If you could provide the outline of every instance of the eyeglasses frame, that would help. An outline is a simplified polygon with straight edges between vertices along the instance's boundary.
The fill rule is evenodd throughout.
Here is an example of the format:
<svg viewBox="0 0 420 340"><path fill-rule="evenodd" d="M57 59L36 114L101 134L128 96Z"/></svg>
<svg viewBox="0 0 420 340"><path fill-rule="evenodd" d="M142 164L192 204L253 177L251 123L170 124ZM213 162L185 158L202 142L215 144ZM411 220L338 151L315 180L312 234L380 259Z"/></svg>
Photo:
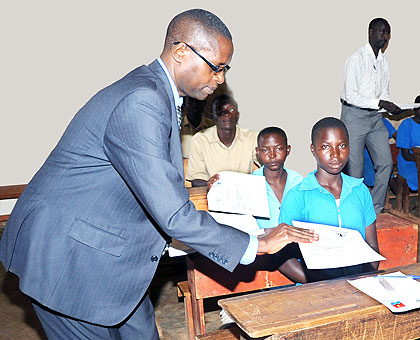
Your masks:
<svg viewBox="0 0 420 340"><path fill-rule="evenodd" d="M185 44L188 48L189 48L198 56L211 68L214 73L218 73L223 71L225 74L231 67L228 65L226 65L222 67L221 66L217 66L207 59L193 48L193 47L188 44L184 42L177 41L172 44L177 45L181 43Z"/></svg>

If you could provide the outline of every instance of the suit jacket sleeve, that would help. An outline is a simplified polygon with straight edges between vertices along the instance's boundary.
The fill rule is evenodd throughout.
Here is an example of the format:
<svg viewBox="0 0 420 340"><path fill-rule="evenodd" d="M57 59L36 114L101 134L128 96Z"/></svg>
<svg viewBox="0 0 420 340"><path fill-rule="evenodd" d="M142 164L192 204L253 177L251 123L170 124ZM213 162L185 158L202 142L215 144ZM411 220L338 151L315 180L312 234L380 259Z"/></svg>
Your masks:
<svg viewBox="0 0 420 340"><path fill-rule="evenodd" d="M229 227L216 223L208 213L203 211L196 211L194 205L189 200L189 195L181 175L171 159L171 146L170 138L172 131L172 113L171 102L166 94L160 93L159 88L145 88L135 91L124 98L115 109L112 114L105 132L104 143L105 152L112 164L150 215L151 219L168 235L187 244L194 249L231 271L237 266L249 243L249 235Z"/></svg>

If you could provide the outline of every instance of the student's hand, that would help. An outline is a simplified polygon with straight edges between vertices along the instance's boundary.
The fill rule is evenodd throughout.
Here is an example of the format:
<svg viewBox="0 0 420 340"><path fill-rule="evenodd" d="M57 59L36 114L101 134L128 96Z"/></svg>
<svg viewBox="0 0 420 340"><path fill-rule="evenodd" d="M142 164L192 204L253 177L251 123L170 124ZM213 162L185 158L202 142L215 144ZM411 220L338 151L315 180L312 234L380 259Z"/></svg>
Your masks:
<svg viewBox="0 0 420 340"><path fill-rule="evenodd" d="M283 223L278 226L267 233L258 237L259 242L258 249L257 253L262 254L273 254L277 252L283 248L288 244L294 242L310 243L319 240L319 235L315 234L313 230L304 229L295 227Z"/></svg>
<svg viewBox="0 0 420 340"><path fill-rule="evenodd" d="M214 183L218 180L219 180L219 176L220 175L216 174L211 177L210 178L207 182L207 190L211 190L210 189Z"/></svg>
<svg viewBox="0 0 420 340"><path fill-rule="evenodd" d="M383 108L384 109L389 113L397 115L401 113L401 109L395 104L391 102L383 100L380 100L379 103L379 107Z"/></svg>

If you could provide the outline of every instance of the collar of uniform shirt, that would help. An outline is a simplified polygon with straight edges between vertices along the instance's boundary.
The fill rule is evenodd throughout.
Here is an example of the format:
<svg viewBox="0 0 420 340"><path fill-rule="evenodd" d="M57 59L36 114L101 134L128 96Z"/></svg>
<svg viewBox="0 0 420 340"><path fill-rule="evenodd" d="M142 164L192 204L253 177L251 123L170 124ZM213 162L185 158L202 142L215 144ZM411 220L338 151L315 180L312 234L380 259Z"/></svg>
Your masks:
<svg viewBox="0 0 420 340"><path fill-rule="evenodd" d="M158 57L158 61L165 73L170 83L174 98L175 106L176 107L181 107L183 103L183 98L179 96L179 94L175 84L166 66L160 57L159 59Z"/></svg>

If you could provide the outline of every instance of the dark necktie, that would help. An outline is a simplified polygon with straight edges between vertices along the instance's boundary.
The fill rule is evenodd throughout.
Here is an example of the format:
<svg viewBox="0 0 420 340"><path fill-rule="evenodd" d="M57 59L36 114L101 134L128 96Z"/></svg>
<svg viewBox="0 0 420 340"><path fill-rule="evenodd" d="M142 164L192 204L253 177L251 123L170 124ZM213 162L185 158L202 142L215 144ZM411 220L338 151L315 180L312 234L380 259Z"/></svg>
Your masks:
<svg viewBox="0 0 420 340"><path fill-rule="evenodd" d="M177 106L177 121L179 129L181 128L182 119L182 115L181 106Z"/></svg>

